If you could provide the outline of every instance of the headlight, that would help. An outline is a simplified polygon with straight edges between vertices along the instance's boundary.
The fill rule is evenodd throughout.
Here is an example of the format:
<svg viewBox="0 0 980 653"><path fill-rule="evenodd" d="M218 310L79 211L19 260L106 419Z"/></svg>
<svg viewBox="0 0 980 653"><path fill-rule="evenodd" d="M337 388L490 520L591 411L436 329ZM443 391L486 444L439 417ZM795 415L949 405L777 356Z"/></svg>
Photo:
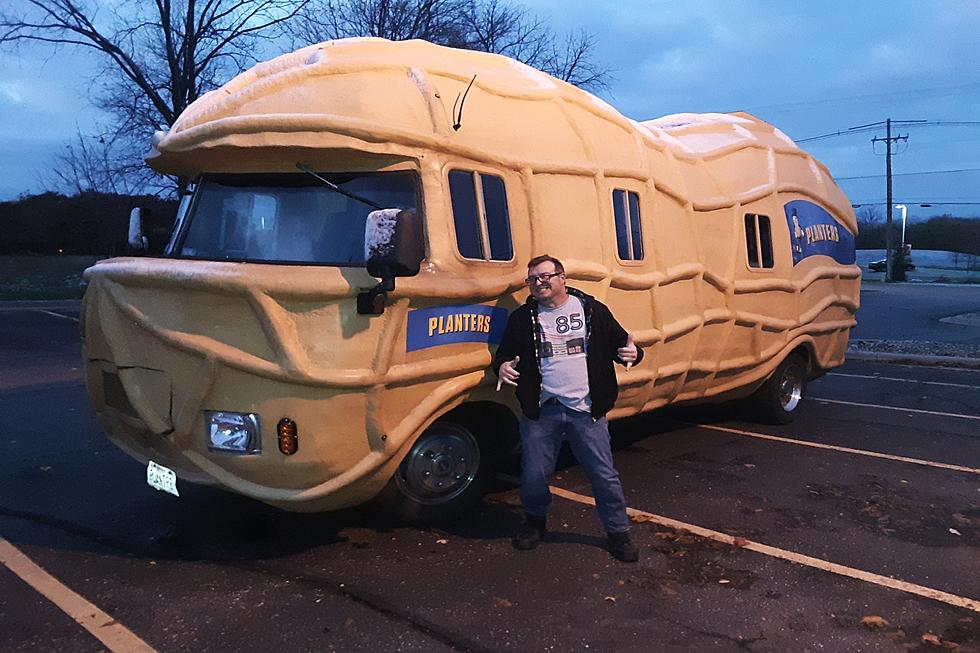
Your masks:
<svg viewBox="0 0 980 653"><path fill-rule="evenodd" d="M205 411L205 424L209 440L209 448L215 450L246 454L253 453L260 453L261 447L259 416L251 413L239 413L219 411Z"/></svg>

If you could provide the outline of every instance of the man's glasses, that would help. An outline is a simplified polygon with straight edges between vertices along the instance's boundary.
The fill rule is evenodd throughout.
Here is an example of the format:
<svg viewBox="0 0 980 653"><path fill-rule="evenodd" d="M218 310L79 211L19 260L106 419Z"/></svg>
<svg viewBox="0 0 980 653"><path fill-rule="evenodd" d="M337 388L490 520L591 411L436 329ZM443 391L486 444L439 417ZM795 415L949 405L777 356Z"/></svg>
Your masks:
<svg viewBox="0 0 980 653"><path fill-rule="evenodd" d="M553 273L547 273L535 275L532 275L526 278L525 281L528 285L533 285L540 282L548 282L554 277L558 276L563 273L557 272Z"/></svg>

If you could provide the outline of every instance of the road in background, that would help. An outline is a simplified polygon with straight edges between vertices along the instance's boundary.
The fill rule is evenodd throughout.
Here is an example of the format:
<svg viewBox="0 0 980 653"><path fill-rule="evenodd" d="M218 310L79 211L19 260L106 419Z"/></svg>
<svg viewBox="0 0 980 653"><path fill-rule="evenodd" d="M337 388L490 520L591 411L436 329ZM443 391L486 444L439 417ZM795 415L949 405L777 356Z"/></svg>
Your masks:
<svg viewBox="0 0 980 653"><path fill-rule="evenodd" d="M864 283L861 290L861 307L857 315L857 327L852 330L851 339L913 340L960 343L980 345L980 317L973 325L944 322L944 318L980 313L980 285L933 285Z"/></svg>

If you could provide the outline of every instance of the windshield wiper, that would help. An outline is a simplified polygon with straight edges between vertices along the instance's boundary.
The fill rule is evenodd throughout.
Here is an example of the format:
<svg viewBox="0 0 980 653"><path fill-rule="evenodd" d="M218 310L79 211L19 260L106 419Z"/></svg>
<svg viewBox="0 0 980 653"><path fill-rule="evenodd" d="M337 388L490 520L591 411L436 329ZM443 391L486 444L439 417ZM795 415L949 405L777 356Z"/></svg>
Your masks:
<svg viewBox="0 0 980 653"><path fill-rule="evenodd" d="M301 163L297 163L296 167L300 170L312 176L334 191L338 193L367 205L377 210L382 210L383 207L371 201L356 194L346 190L326 179L308 167Z"/></svg>

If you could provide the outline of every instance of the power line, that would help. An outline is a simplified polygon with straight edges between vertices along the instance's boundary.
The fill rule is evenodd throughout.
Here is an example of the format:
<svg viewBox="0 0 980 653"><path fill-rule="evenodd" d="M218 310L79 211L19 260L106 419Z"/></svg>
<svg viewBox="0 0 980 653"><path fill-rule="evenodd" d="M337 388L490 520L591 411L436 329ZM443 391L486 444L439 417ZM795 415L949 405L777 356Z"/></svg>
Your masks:
<svg viewBox="0 0 980 653"><path fill-rule="evenodd" d="M874 124L860 126L846 130L841 130L807 138L795 140L797 144L841 136L845 136L868 131L874 131L881 127L884 123L872 123ZM980 121L902 121L902 125L908 127L944 126L980 126Z"/></svg>
<svg viewBox="0 0 980 653"><path fill-rule="evenodd" d="M918 176L927 175L946 174L966 172L975 172L980 171L980 168L963 168L958 169L931 171L926 171L902 173L893 173L892 176ZM886 175L864 175L860 176L834 177L835 181L863 179L881 178Z"/></svg>

